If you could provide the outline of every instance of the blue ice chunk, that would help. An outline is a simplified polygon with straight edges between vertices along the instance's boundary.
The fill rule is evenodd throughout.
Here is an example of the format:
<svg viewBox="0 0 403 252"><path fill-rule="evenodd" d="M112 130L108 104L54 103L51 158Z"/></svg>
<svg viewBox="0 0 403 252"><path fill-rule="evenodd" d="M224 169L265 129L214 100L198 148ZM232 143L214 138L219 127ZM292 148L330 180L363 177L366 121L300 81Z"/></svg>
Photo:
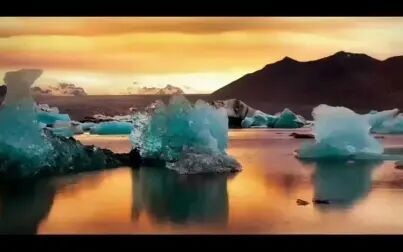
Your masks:
<svg viewBox="0 0 403 252"><path fill-rule="evenodd" d="M86 147L72 138L60 137L53 135L51 130L60 130L44 128L44 124L37 121L37 115L33 100L30 93L30 87L33 83L41 74L42 70L27 70L23 69L15 72L7 72L4 78L8 91L4 102L0 108L0 120L1 124L0 137L0 174L1 178L14 179L44 175L66 173L73 171L79 171L112 167L116 167L122 164L120 160L114 157L113 153L92 147Z"/></svg>
<svg viewBox="0 0 403 252"><path fill-rule="evenodd" d="M326 105L320 105L313 110L314 125L313 129L315 137L315 143L308 142L302 145L300 149L296 153L297 157L304 159L337 158L378 158L384 152L383 145L370 135L370 130L371 126L369 118L365 115L360 115L345 107L334 107Z"/></svg>
<svg viewBox="0 0 403 252"><path fill-rule="evenodd" d="M160 160L167 162L167 167L182 174L189 174L209 172L216 172L237 171L241 169L239 163L225 152L228 145L228 118L226 112L223 108L217 109L203 101L199 100L193 105L188 102L184 96L172 96L168 105L159 102L152 116L143 118L135 123L136 129L131 133L130 138L132 143L135 148L139 149L141 157Z"/></svg>
<svg viewBox="0 0 403 252"><path fill-rule="evenodd" d="M268 113L266 117L267 123L267 127L269 128L273 128L278 119L278 117L274 115L269 115Z"/></svg>
<svg viewBox="0 0 403 252"><path fill-rule="evenodd" d="M368 119L371 126L371 131L380 128L384 127L382 126L384 122L391 120L398 114L399 110L397 109L393 109L391 110L387 110L379 112L373 111L365 115Z"/></svg>
<svg viewBox="0 0 403 252"><path fill-rule="evenodd" d="M9 167L20 164L20 170L21 174L36 173L35 167L45 166L48 165L48 156L53 150L52 146L43 136L42 125L38 124L34 107L34 102L29 92L30 85L41 75L42 71L38 70L22 70L24 71L7 72L4 78L8 88L6 97L3 105L0 109L0 120L1 124L0 137L0 168Z"/></svg>
<svg viewBox="0 0 403 252"><path fill-rule="evenodd" d="M399 110L397 109L393 109L391 110L387 110L379 112L375 112L365 115L369 118L371 126L371 132L373 133L390 134L399 134L403 133L403 116L402 114L398 114Z"/></svg>
<svg viewBox="0 0 403 252"><path fill-rule="evenodd" d="M71 120L68 114L61 114L52 112L38 111L37 112L37 119L38 121L47 125L51 125L55 123L57 121L62 121L66 122L71 121Z"/></svg>
<svg viewBox="0 0 403 252"><path fill-rule="evenodd" d="M244 118L240 125L244 128L263 128L267 127L268 128L298 128L303 127L306 123L305 119L302 116L294 114L293 112L286 108L283 112L272 115L264 113L258 110L256 112L253 116Z"/></svg>
<svg viewBox="0 0 403 252"><path fill-rule="evenodd" d="M253 116L251 117L246 117L242 120L241 124L242 128L263 128L272 127L277 120L278 118L275 116L267 114L258 110L257 110Z"/></svg>
<svg viewBox="0 0 403 252"><path fill-rule="evenodd" d="M254 122L254 118L252 117L246 117L242 120L241 125L241 127L244 128L251 128Z"/></svg>
<svg viewBox="0 0 403 252"><path fill-rule="evenodd" d="M111 121L109 122L102 122L91 127L90 130L90 134L107 135L129 135L133 129L133 124L128 122Z"/></svg>
<svg viewBox="0 0 403 252"><path fill-rule="evenodd" d="M299 128L303 126L304 124L301 119L301 115L299 118L297 115L287 108L285 108L282 112L277 115L279 117L278 118L275 122L273 128Z"/></svg>

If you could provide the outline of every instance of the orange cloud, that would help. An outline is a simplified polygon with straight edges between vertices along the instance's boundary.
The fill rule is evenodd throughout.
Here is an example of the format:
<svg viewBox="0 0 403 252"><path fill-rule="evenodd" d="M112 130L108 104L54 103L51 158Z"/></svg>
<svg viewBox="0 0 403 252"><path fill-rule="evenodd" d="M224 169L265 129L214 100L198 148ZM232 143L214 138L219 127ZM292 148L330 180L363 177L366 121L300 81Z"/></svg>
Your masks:
<svg viewBox="0 0 403 252"><path fill-rule="evenodd" d="M243 31L282 31L286 30L294 32L334 32L338 30L343 30L347 27L361 27L370 25L375 26L395 25L397 23L401 23L401 19L397 18L282 18L240 17L20 17L16 18L2 17L0 25L0 37L5 37L25 35L48 35L81 36L115 35L119 34L136 33L156 33L165 32L199 34L213 34L226 32Z"/></svg>
<svg viewBox="0 0 403 252"><path fill-rule="evenodd" d="M223 85L225 81L237 78L248 72L259 69L268 64L287 56L303 61L315 59L329 55L341 50L367 54L380 59L403 54L403 18L313 18L301 17L287 18L239 17L149 17L124 17L120 18L110 17L85 18L81 17L46 17L41 18L25 17L1 17L0 22L0 72L21 68L42 68L47 72L51 71L68 73L69 78L76 79L81 76L89 76L100 73L108 80L104 83L115 83L116 75L124 75L126 84L120 84L119 92L126 89L131 77L141 75L151 79L173 84L177 81L184 81L183 84L191 85L197 81L208 86L211 91ZM96 85L91 82L92 87Z"/></svg>

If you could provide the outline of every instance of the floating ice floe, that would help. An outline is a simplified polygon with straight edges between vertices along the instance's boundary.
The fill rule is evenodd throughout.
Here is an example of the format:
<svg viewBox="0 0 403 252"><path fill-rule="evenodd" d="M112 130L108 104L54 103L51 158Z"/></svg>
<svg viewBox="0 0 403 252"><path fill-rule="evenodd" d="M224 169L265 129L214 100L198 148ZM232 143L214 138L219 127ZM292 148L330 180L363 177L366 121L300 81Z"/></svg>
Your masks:
<svg viewBox="0 0 403 252"><path fill-rule="evenodd" d="M133 129L133 124L128 122L111 121L109 122L103 122L96 124L91 127L90 128L90 134L107 135L129 135Z"/></svg>
<svg viewBox="0 0 403 252"><path fill-rule="evenodd" d="M299 128L304 126L308 123L301 115L297 115L287 108L280 112L274 115L267 114L261 111L251 107L243 102L237 99L231 99L227 100L218 100L211 103L217 108L223 108L226 112L230 122L232 128L238 125L232 125L239 122L239 126L243 128ZM231 123L232 120L235 123Z"/></svg>
<svg viewBox="0 0 403 252"><path fill-rule="evenodd" d="M302 159L345 158L380 159L384 150L383 145L370 134L372 120L366 115L360 115L349 109L344 107L334 107L326 105L320 105L313 110L314 125L313 130L315 137L315 143L309 142L303 144L300 149L296 151L296 156Z"/></svg>
<svg viewBox="0 0 403 252"><path fill-rule="evenodd" d="M242 128L300 128L307 124L306 120L302 116L294 114L292 111L286 108L281 112L274 115L270 115L258 110L256 110L253 116L244 118L241 123Z"/></svg>
<svg viewBox="0 0 403 252"><path fill-rule="evenodd" d="M387 110L379 112L375 111L371 111L367 116L369 117L371 124L371 132L373 133L386 134L403 134L403 114L399 114L399 110L398 109L395 109L391 110Z"/></svg>
<svg viewBox="0 0 403 252"><path fill-rule="evenodd" d="M53 125L56 121L60 121L67 122L71 121L71 120L68 114L61 114L53 112L37 111L36 113L38 121L47 125Z"/></svg>
<svg viewBox="0 0 403 252"><path fill-rule="evenodd" d="M228 143L228 119L227 114L223 108L217 109L203 101L199 100L193 105L188 102L183 96L172 96L168 105L166 105L161 102L157 103L154 113L150 116L145 116L137 121L135 124L136 129L131 133L130 137L133 147L139 149L141 157L148 159L161 160L165 162L167 167L182 174L206 173L211 172L232 172L241 170L240 164L233 158L226 154L226 150Z"/></svg>
<svg viewBox="0 0 403 252"><path fill-rule="evenodd" d="M123 165L136 165L140 162L140 158L134 150L128 154L115 154L108 150L97 148L93 146L85 146L72 138L60 137L55 135L41 123L37 119L37 115L34 103L30 91L30 87L37 78L42 74L42 70L21 70L13 72L7 72L4 78L8 91L3 104L0 108L0 120L1 124L0 137L0 178L17 179L28 177L44 175L58 174L117 167Z"/></svg>

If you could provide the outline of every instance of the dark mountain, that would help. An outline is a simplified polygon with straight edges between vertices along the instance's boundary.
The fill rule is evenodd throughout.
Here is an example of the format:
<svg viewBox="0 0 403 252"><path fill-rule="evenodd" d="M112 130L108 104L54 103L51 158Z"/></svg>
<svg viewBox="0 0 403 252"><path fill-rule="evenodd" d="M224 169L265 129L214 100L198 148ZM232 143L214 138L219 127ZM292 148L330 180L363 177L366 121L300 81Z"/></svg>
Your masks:
<svg viewBox="0 0 403 252"><path fill-rule="evenodd" d="M267 65L262 69L246 75L216 91L212 95L212 99L222 99L237 98L253 106L266 112L272 113L287 107L306 116L310 114L313 106L323 103L331 105L339 105L346 106L361 112L367 112L371 109L403 108L403 56L394 57L381 61L364 54L347 53L342 51L332 55L315 61L301 62L287 57L277 62Z"/></svg>

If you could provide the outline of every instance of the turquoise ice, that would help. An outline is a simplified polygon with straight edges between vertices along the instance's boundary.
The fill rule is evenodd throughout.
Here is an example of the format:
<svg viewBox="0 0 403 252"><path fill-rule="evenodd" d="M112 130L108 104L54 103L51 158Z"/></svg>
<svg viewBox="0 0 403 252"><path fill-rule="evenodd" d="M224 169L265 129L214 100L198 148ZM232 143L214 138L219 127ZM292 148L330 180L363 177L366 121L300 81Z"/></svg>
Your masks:
<svg viewBox="0 0 403 252"><path fill-rule="evenodd" d="M112 167L116 167L120 165L120 161L114 158L112 152L105 151L94 147L85 147L77 141L71 138L61 137L56 136L50 131L59 129L49 129L45 127L44 123L39 122L37 116L33 99L30 93L30 87L38 77L42 74L42 70L20 70L13 72L7 72L4 78L7 88L7 93L4 102L0 108L0 120L1 124L0 137L0 176L7 178L20 178L37 176L45 174L62 174L74 171L78 171L98 169ZM66 127L60 129L62 132Z"/></svg>
<svg viewBox="0 0 403 252"><path fill-rule="evenodd" d="M326 105L320 105L313 110L314 125L313 129L315 137L315 143L308 142L302 145L300 149L296 153L299 158L306 159L337 158L380 158L384 150L383 146L380 142L370 135L371 121L367 115L360 115L345 107L334 107Z"/></svg>
<svg viewBox="0 0 403 252"><path fill-rule="evenodd" d="M67 122L71 121L71 120L68 114L61 114L53 112L39 111L36 112L37 116L37 119L38 121L47 125L52 125L57 121L62 121Z"/></svg>
<svg viewBox="0 0 403 252"><path fill-rule="evenodd" d="M276 115L278 119L274 122L273 128L299 128L305 125L303 120L304 120L301 116L297 116L297 115L287 108L280 113Z"/></svg>
<svg viewBox="0 0 403 252"><path fill-rule="evenodd" d="M379 112L373 111L366 115L369 119L371 124L371 132L375 133L388 134L402 134L403 132L403 114L398 114L400 110L396 109L391 109L393 110L387 110Z"/></svg>
<svg viewBox="0 0 403 252"><path fill-rule="evenodd" d="M163 160L167 162L167 167L181 173L195 173L235 171L240 170L240 166L236 160L226 154L226 150L228 145L228 118L224 109L217 109L203 101L199 100L193 105L182 96L172 96L168 106L159 101L154 112L150 117L145 117L141 120L135 121L135 129L130 136L133 146L139 149L142 157L152 159Z"/></svg>
<svg viewBox="0 0 403 252"><path fill-rule="evenodd" d="M246 117L242 120L241 124L242 128L298 128L303 127L306 123L305 119L301 116L294 113L290 110L286 108L281 112L274 115L267 114L261 111L257 110L255 114L251 117Z"/></svg>
<svg viewBox="0 0 403 252"><path fill-rule="evenodd" d="M111 121L109 122L102 122L94 125L89 129L90 133L90 134L107 135L129 135L133 129L133 124L128 122Z"/></svg>

